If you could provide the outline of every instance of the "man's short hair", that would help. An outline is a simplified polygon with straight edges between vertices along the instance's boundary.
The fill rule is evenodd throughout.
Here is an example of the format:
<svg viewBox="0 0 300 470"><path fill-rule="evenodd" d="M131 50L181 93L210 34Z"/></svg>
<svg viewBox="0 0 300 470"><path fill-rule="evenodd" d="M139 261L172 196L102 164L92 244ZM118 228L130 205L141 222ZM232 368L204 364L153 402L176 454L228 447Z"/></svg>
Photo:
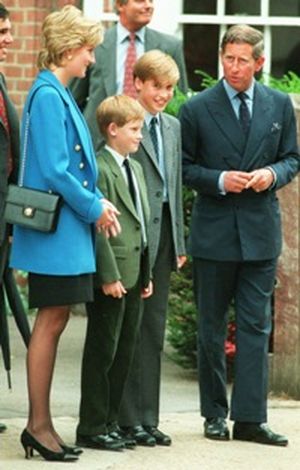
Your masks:
<svg viewBox="0 0 300 470"><path fill-rule="evenodd" d="M102 101L98 107L96 113L97 122L101 133L105 139L108 137L107 130L109 125L113 122L119 127L123 127L127 123L131 121L138 120L144 120L145 112L143 108L138 101L128 96L124 95L114 95L116 96L111 96Z"/></svg>
<svg viewBox="0 0 300 470"><path fill-rule="evenodd" d="M117 14L119 14L118 7L119 6L120 6L124 5L128 3L128 0L115 0L115 2L114 7Z"/></svg>
<svg viewBox="0 0 300 470"><path fill-rule="evenodd" d="M176 63L172 57L164 52L154 49L144 53L137 61L134 67L133 73L135 78L139 78L143 82L147 80L153 79L160 83L167 81L171 83L175 86L179 79L180 75L178 67Z"/></svg>
<svg viewBox="0 0 300 470"><path fill-rule="evenodd" d="M227 44L241 44L245 43L253 46L253 57L255 60L262 56L264 50L263 33L260 31L248 25L235 25L229 28L224 35L221 42L221 50L223 54Z"/></svg>
<svg viewBox="0 0 300 470"><path fill-rule="evenodd" d="M0 19L4 20L8 18L9 16L9 12L5 6L1 3L0 4Z"/></svg>

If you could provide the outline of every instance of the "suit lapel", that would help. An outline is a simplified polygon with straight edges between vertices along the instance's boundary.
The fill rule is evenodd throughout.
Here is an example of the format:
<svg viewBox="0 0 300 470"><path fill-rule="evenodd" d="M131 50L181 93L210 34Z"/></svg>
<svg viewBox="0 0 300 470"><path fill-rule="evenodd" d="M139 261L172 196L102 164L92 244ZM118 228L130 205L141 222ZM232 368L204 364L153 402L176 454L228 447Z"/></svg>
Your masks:
<svg viewBox="0 0 300 470"><path fill-rule="evenodd" d="M168 120L166 116L162 113L161 115L162 131L162 135L164 150L164 160L166 176L166 184L170 180L170 176L173 170L173 160L174 156L173 147L174 141L172 131Z"/></svg>
<svg viewBox="0 0 300 470"><path fill-rule="evenodd" d="M229 158L225 157L229 164L239 168L241 158L244 152L246 142L245 137L232 107L221 80L212 91L212 95L211 99L207 104L208 111L220 130L237 150L238 151L232 154Z"/></svg>
<svg viewBox="0 0 300 470"><path fill-rule="evenodd" d="M67 103L72 105L68 107L73 120L75 128L77 128L79 137L81 141L81 144L84 150L85 155L95 175L97 174L97 168L94 150L90 136L90 133L86 122L82 114L77 107L77 105L70 92L67 95L68 99ZM82 131L84 127L84 132Z"/></svg>
<svg viewBox="0 0 300 470"><path fill-rule="evenodd" d="M103 158L110 169L112 174L115 181L115 187L119 197L122 201L124 205L125 205L135 218L139 220L131 197L127 186L125 180L119 167L113 157L108 150L104 149L103 153L100 158Z"/></svg>
<svg viewBox="0 0 300 470"><path fill-rule="evenodd" d="M5 82L1 73L0 76L0 89L3 95L4 100L6 108L6 111L10 129L10 140L12 148L13 162L13 168L17 169L19 161L20 144L19 139L19 121L17 112L14 106L7 93ZM4 126L2 120L0 120L0 124Z"/></svg>
<svg viewBox="0 0 300 470"><path fill-rule="evenodd" d="M144 148L145 152L149 155L150 159L152 162L158 173L160 174L160 170L159 168L157 159L151 138L149 132L148 128L145 122L144 123L142 131L143 138L140 144L140 146Z"/></svg>
<svg viewBox="0 0 300 470"><path fill-rule="evenodd" d="M132 159L131 160L131 165L135 174L137 182L139 189L139 191L141 202L144 218L145 222L146 221L150 218L148 199L147 194L147 189L144 181L142 168L139 163Z"/></svg>
<svg viewBox="0 0 300 470"><path fill-rule="evenodd" d="M254 94L253 111L247 144L245 150L243 158L241 162L241 167L246 170L253 167L253 164L258 154L257 149L261 144L266 135L270 130L272 126L272 106L273 100L271 96L267 94L263 87L259 84L256 83Z"/></svg>
<svg viewBox="0 0 300 470"><path fill-rule="evenodd" d="M103 62L103 75L106 92L108 97L109 96L116 94L116 51L117 33L117 29L115 25L114 27L108 29L105 35L105 39L101 46L100 46L102 50L101 59Z"/></svg>
<svg viewBox="0 0 300 470"><path fill-rule="evenodd" d="M161 45L159 42L159 38L156 32L156 31L153 30L147 27L145 29L145 51L148 51L154 49L161 49Z"/></svg>

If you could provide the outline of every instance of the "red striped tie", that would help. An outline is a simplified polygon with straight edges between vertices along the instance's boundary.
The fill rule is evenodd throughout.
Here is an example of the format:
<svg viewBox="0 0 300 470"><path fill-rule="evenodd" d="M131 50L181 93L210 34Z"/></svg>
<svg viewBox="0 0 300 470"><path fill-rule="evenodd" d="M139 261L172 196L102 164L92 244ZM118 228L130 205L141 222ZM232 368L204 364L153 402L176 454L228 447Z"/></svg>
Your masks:
<svg viewBox="0 0 300 470"><path fill-rule="evenodd" d="M138 97L135 89L133 77L133 68L135 63L137 59L137 55L135 43L135 33L130 33L129 40L129 45L127 50L127 54L125 63L124 78L123 89L123 93L134 98Z"/></svg>

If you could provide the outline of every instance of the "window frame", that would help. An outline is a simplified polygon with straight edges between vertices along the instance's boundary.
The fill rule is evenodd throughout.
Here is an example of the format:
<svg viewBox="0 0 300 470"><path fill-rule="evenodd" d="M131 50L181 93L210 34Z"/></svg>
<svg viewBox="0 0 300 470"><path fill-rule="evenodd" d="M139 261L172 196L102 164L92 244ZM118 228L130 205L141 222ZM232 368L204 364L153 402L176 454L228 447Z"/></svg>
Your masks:
<svg viewBox="0 0 300 470"><path fill-rule="evenodd" d="M180 37L184 26L188 24L215 25L219 25L219 44L229 24L230 25L246 23L253 26L263 26L263 30L265 51L265 56L264 71L267 76L271 74L272 52L272 26L289 27L300 27L300 16L291 16L287 17L283 16L269 16L270 4L271 0L260 0L260 15L225 15L226 0L217 0L216 15L194 14L179 14L177 18L178 26L177 33ZM84 11L87 13L93 13L94 18L96 14L102 22L116 22L118 18L114 12L105 12L105 0L100 1L100 5L95 8L95 0L84 0ZM218 69L219 79L222 75L222 68L219 60ZM183 0L181 0L182 4L181 12L183 8ZM156 0L157 4L160 1Z"/></svg>

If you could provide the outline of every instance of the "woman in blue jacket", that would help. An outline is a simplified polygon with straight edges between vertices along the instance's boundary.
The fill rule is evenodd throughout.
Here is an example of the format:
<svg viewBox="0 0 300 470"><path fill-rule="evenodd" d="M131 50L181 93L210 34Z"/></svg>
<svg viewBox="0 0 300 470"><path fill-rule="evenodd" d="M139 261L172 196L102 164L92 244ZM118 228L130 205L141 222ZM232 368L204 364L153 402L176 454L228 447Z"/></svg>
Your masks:
<svg viewBox="0 0 300 470"><path fill-rule="evenodd" d="M43 233L15 225L11 258L11 266L29 272L29 307L37 307L38 311L28 351L27 364L29 403L29 420L20 438L28 459L36 449L46 460L68 461L77 459L81 450L66 445L55 430L51 419L49 397L58 340L67 323L71 305L92 300L92 274L95 270L94 247L94 227L113 232L118 229L114 207L102 199L102 195L96 188L97 172L93 148L86 124L67 87L70 78L84 76L89 65L94 62L94 47L100 42L101 30L99 23L85 19L77 8L68 5L61 10L48 15L44 22L42 32L43 46L38 59L39 73L29 93L24 110L21 136L24 171L24 186L59 194L64 198L57 228L54 233Z"/></svg>

